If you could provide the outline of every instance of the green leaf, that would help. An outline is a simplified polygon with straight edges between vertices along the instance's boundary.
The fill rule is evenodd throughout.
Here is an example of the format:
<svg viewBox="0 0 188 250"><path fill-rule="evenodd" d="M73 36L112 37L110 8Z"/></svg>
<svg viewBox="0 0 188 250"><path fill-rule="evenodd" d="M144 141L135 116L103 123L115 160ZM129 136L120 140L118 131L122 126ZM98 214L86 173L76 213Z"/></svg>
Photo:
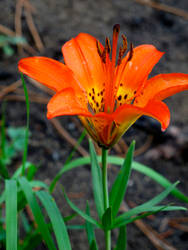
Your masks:
<svg viewBox="0 0 188 250"><path fill-rule="evenodd" d="M152 199L143 204L140 205L126 212L119 216L115 219L113 227L114 227L120 224L122 225L122 222L127 220L131 218L131 217L136 215L140 213L154 210L156 211L155 207L154 209L153 207L164 199L175 187L179 182L176 182L168 188Z"/></svg>
<svg viewBox="0 0 188 250"><path fill-rule="evenodd" d="M25 175L25 167L27 158L28 148L29 132L29 117L30 107L28 93L25 81L24 82L24 77L22 73L21 74L21 78L24 91L26 103L26 127L25 132L24 149L22 163L22 175Z"/></svg>
<svg viewBox="0 0 188 250"><path fill-rule="evenodd" d="M109 200L110 205L112 208L112 214L114 218L117 214L119 210L121 203L124 198L126 192L127 186L131 171L132 162L134 151L135 146L135 142L133 141L129 148L124 162L115 180L110 193Z"/></svg>
<svg viewBox="0 0 188 250"><path fill-rule="evenodd" d="M1 174L3 178L8 179L9 177L8 168L7 170L6 163L7 159L6 150L6 144L5 127L5 114L6 104L4 101L2 105L2 109L1 126L1 136L0 153L0 174Z"/></svg>
<svg viewBox="0 0 188 250"><path fill-rule="evenodd" d="M64 196L67 202L72 209L87 221L91 223L97 227L100 228L101 226L99 223L90 216L85 213L81 210L74 204L70 201L64 190L63 189Z"/></svg>
<svg viewBox="0 0 188 250"><path fill-rule="evenodd" d="M164 177L158 173L154 170L150 168L149 167L135 161L133 161L132 165L132 169L133 169L149 177L159 184L165 188L167 188L172 185L172 183ZM72 161L61 169L54 179L54 183L58 181L64 173L78 167L83 167L83 166L91 163L90 158L91 157L82 157ZM171 194L175 197L184 202L188 203L188 197L186 196L176 188L172 190ZM120 157L112 156L108 156L108 163L110 163L116 165L122 165L124 161L124 159ZM99 155L97 158L99 163L101 162L101 158Z"/></svg>
<svg viewBox="0 0 188 250"><path fill-rule="evenodd" d="M25 131L25 127L10 127L7 129L7 133L11 140L12 147L13 147L15 151L22 151L24 148L24 141Z"/></svg>
<svg viewBox="0 0 188 250"><path fill-rule="evenodd" d="M10 46L7 44L8 45L4 45L2 48L5 55L8 56L8 57L13 55L14 54L14 50L10 47L12 46Z"/></svg>
<svg viewBox="0 0 188 250"><path fill-rule="evenodd" d="M20 250L32 250L37 249L38 245L41 243L42 239L41 234L39 234L38 230L36 230L32 233L28 233L26 237L24 238L23 242L20 247Z"/></svg>
<svg viewBox="0 0 188 250"><path fill-rule="evenodd" d="M92 180L92 182L94 197L96 206L99 217L101 219L104 212L104 202L102 186L102 178L101 169L99 165L97 160L97 156L93 145L91 141L92 140L89 140L89 144L91 161Z"/></svg>
<svg viewBox="0 0 188 250"><path fill-rule="evenodd" d="M127 248L127 238L126 225L125 225L119 228L119 234L116 246L114 249L115 250L126 250Z"/></svg>
<svg viewBox="0 0 188 250"><path fill-rule="evenodd" d="M31 209L37 224L38 224L38 227L41 234L49 249L55 250L56 248L52 238L48 229L48 227L45 221L42 213L40 208L38 204L35 196L29 183L25 177L22 177L18 179L20 185L25 195L27 201Z"/></svg>
<svg viewBox="0 0 188 250"><path fill-rule="evenodd" d="M23 165L22 165L17 169L16 170L13 175L12 178L17 179L20 175L21 177ZM37 166L36 166L30 162L26 162L25 165L25 170L28 169L26 170L30 171L30 168L37 168Z"/></svg>
<svg viewBox="0 0 188 250"><path fill-rule="evenodd" d="M90 245L90 248L88 249L93 250L98 250L97 244L95 240L93 240Z"/></svg>
<svg viewBox="0 0 188 250"><path fill-rule="evenodd" d="M85 226L86 231L89 244L90 248L90 250L93 249L97 250L98 249L95 236L93 224L89 223L91 222L86 221ZM86 209L86 213L89 217L90 215L90 211L89 206L87 201Z"/></svg>
<svg viewBox="0 0 188 250"><path fill-rule="evenodd" d="M6 249L9 250L16 250L17 248L17 185L15 180L6 180L5 184L6 196Z"/></svg>
<svg viewBox="0 0 188 250"><path fill-rule="evenodd" d="M70 250L72 249L70 243L69 237L67 232L66 227L60 212L54 200L53 199L47 192L43 191L38 191L40 192L36 192L36 194L42 203L46 210L50 219L55 235L59 249L60 250Z"/></svg>
<svg viewBox="0 0 188 250"><path fill-rule="evenodd" d="M33 189L33 187L37 188L38 187L43 188L47 190L48 190L48 188L47 184L44 183L44 182L36 180L32 180L34 181L30 181L30 184Z"/></svg>
<svg viewBox="0 0 188 250"><path fill-rule="evenodd" d="M102 219L102 223L103 227L105 230L109 230L111 227L113 222L112 213L112 208L110 207L108 207L103 215Z"/></svg>

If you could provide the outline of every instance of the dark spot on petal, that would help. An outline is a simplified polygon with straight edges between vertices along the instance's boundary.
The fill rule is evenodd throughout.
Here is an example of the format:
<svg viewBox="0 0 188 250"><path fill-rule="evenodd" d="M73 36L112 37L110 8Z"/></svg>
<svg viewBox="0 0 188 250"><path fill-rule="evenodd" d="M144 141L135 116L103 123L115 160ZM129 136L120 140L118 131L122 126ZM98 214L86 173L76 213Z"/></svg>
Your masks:
<svg viewBox="0 0 188 250"><path fill-rule="evenodd" d="M126 100L128 95L126 93L124 96L124 100Z"/></svg>
<svg viewBox="0 0 188 250"><path fill-rule="evenodd" d="M123 83L120 83L121 88L123 85Z"/></svg>
<svg viewBox="0 0 188 250"><path fill-rule="evenodd" d="M135 89L134 93L135 95L137 91Z"/></svg>
<svg viewBox="0 0 188 250"><path fill-rule="evenodd" d="M118 98L119 102L122 98L122 97L121 94Z"/></svg>
<svg viewBox="0 0 188 250"><path fill-rule="evenodd" d="M89 96L91 96L91 93L89 93Z"/></svg>
<svg viewBox="0 0 188 250"><path fill-rule="evenodd" d="M99 103L97 101L96 106L99 107Z"/></svg>
<svg viewBox="0 0 188 250"><path fill-rule="evenodd" d="M94 100L94 96L92 96L92 100Z"/></svg>

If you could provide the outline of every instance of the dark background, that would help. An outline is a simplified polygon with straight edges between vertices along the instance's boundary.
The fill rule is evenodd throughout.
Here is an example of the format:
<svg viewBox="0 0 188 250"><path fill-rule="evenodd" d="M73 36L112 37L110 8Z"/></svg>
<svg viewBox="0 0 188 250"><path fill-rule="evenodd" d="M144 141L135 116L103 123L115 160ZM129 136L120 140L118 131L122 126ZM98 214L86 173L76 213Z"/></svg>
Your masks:
<svg viewBox="0 0 188 250"><path fill-rule="evenodd" d="M27 3L22 9L22 1L0 0L0 24L10 29L14 34L21 35L26 38L28 43L34 50L13 45L14 55L8 58L0 48L0 74L1 90L19 80L20 76L17 69L17 64L20 58L35 55L40 55L62 60L61 45L81 32L87 32L104 42L106 36L111 37L113 25L118 22L121 26L121 30L135 46L142 44L152 44L166 53L153 70L152 74L177 72L188 73L188 0L178 0L154 1L162 10L153 8L147 4L143 5L133 0L100 0L92 1L76 0L33 0L27 9ZM171 124L165 133L161 132L159 123L149 118L141 118L124 136L120 144L110 152L124 156L127 147L132 139L137 139L135 159L150 166L173 182L180 180L179 188L188 195L188 130L187 91L166 100L171 112ZM46 117L46 105L42 104L41 97L45 98L44 103L49 95L34 86L27 80L31 100L30 115L30 127L31 133L29 145L28 160L40 166L36 177L49 183L62 166L73 147L64 137L54 126ZM128 249L169 249L166 247L158 248L149 237L150 234L160 242L160 236L167 231L165 239L175 249L188 249L188 235L187 212L175 212L166 214L162 213L143 221L146 228L133 224L128 227ZM89 167L83 167L66 174L60 181L65 187L73 201L85 210L85 199L89 199L93 214L95 208L92 201L91 180ZM163 189L148 178L137 173L133 172L131 178L126 199L127 203L130 207L132 203L139 204L151 198ZM20 87L8 92L3 98L9 100L7 104L6 126L25 126L26 112L22 88ZM79 138L82 128L77 120L67 117L57 118L65 130L75 139ZM80 250L88 249L85 232L77 231L70 231L73 249ZM64 216L68 215L70 211L63 198L60 185L58 185L54 194L56 200ZM32 25L28 18L28 12L32 14L34 24L42 42L43 46L35 42L36 34L32 35ZM168 223L174 218L183 218L185 228L178 229ZM110 181L117 171L116 167L109 166ZM99 246L104 249L103 237L97 231ZM21 158L17 157L12 166L13 171L18 165ZM181 204L178 200L169 196L168 202ZM81 145L88 151L87 139ZM0 27L0 34L8 34L8 33ZM113 234L113 241L117 236L116 230ZM80 156L80 152L76 152L75 157ZM46 249L42 245L38 249ZM41 101L36 102L37 96ZM179 13L179 9L185 11ZM82 222L76 219L76 223ZM174 15L168 12L173 11ZM21 34L18 27L21 27Z"/></svg>

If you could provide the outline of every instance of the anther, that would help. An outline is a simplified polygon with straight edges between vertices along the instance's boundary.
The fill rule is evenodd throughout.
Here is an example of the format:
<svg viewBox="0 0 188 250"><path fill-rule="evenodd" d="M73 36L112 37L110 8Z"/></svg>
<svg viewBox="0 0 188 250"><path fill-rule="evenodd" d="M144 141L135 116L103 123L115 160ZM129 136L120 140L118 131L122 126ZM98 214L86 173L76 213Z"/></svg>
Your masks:
<svg viewBox="0 0 188 250"><path fill-rule="evenodd" d="M98 53L101 58L102 58L102 55L103 53L101 49L99 41L97 39L96 44Z"/></svg>
<svg viewBox="0 0 188 250"><path fill-rule="evenodd" d="M123 54L123 50L121 46L119 49L119 53L118 58L117 65L120 65L122 60Z"/></svg>
<svg viewBox="0 0 188 250"><path fill-rule="evenodd" d="M128 60L129 61L132 59L133 55L133 46L132 41L130 45L130 50Z"/></svg>
<svg viewBox="0 0 188 250"><path fill-rule="evenodd" d="M124 54L126 52L127 48L127 39L125 35L123 34L122 33L123 45L123 49L122 47L123 53Z"/></svg>
<svg viewBox="0 0 188 250"><path fill-rule="evenodd" d="M107 53L110 54L111 50L111 48L110 41L108 37L106 37L105 44L105 48Z"/></svg>
<svg viewBox="0 0 188 250"><path fill-rule="evenodd" d="M113 33L119 33L120 31L120 25L119 24L115 24L113 28Z"/></svg>
<svg viewBox="0 0 188 250"><path fill-rule="evenodd" d="M102 53L102 54L101 58L103 63L106 63L106 49L104 49Z"/></svg>

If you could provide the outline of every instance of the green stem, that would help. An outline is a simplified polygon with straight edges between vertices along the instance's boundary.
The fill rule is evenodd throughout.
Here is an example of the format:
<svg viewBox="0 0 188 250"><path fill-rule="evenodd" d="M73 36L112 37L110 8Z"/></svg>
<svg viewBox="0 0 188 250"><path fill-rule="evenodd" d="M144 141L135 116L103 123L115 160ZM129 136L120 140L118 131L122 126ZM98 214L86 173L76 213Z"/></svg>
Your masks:
<svg viewBox="0 0 188 250"><path fill-rule="evenodd" d="M109 206L109 201L108 190L108 186L107 169L107 160L108 150L104 148L102 148L102 180L103 190L104 204L104 208L105 212L106 210ZM109 230L105 230L105 238L106 246L106 250L110 250L111 248L111 231Z"/></svg>

